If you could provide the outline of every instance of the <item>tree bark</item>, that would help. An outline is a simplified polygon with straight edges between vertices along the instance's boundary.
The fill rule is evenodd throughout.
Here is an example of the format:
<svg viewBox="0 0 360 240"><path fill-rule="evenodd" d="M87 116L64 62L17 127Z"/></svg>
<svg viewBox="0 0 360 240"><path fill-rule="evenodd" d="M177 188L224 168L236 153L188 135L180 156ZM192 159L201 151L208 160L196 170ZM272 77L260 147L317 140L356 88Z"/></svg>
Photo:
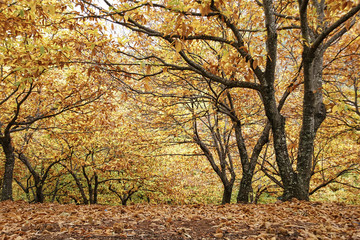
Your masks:
<svg viewBox="0 0 360 240"><path fill-rule="evenodd" d="M42 184L38 184L40 185L36 186L36 191L35 202L38 203L43 203L45 199L43 191L43 186Z"/></svg>
<svg viewBox="0 0 360 240"><path fill-rule="evenodd" d="M282 198L284 200L288 200L294 197L297 198L298 187L297 174L293 169L290 160L287 148L286 136L285 125L285 119L280 113L277 107L275 98L275 94L273 86L269 86L262 91L263 100L266 114L268 119L271 124L273 135L273 140L275 152L276 160L278 167L284 190Z"/></svg>
<svg viewBox="0 0 360 240"><path fill-rule="evenodd" d="M239 191L237 197L237 202L240 203L249 203L250 201L250 194L252 191L252 185L253 171L248 171L250 172L243 172L243 174L240 183Z"/></svg>
<svg viewBox="0 0 360 240"><path fill-rule="evenodd" d="M233 184L230 183L230 184L223 183L224 187L222 200L222 204L226 204L231 202L232 191L233 189Z"/></svg>
<svg viewBox="0 0 360 240"><path fill-rule="evenodd" d="M9 135L4 136L0 138L0 143L2 147L5 154L5 168L3 178L2 192L1 199L2 201L9 200L13 200L13 196L12 195L13 191L12 187L13 179L13 173L15 162L15 156L14 149L12 145L11 139Z"/></svg>
<svg viewBox="0 0 360 240"><path fill-rule="evenodd" d="M94 175L95 173L94 182L95 180L94 185L93 198L93 202L91 203L96 204L97 204L98 193L98 189L99 183L98 176L95 172Z"/></svg>

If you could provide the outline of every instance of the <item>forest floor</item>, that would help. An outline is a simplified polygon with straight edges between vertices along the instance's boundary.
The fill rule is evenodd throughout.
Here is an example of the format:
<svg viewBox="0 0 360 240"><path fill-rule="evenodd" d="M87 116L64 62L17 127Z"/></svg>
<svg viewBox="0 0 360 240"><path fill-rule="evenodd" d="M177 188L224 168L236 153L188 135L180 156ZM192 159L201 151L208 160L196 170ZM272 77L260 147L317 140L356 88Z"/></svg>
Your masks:
<svg viewBox="0 0 360 240"><path fill-rule="evenodd" d="M85 205L31 204L20 201L13 202L7 201L0 203L0 239L38 239L42 240L65 239L86 239L90 240L103 239L236 239L305 239L309 240L320 239L360 239L360 206L332 203L304 202L296 201L274 204L255 204L207 205L137 205L125 206Z"/></svg>

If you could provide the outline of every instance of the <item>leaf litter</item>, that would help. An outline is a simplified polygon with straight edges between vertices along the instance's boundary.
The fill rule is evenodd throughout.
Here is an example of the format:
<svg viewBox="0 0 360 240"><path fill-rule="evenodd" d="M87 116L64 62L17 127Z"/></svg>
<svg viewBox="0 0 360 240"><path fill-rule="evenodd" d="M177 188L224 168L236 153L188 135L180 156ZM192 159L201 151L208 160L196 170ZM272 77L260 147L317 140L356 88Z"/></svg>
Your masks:
<svg viewBox="0 0 360 240"><path fill-rule="evenodd" d="M1 240L40 239L38 240L77 239L99 240L108 239L247 239L262 240L303 239L309 240L324 239L349 239L360 240L360 206L335 203L303 202L295 200L289 202L270 204L189 205L142 205L120 206L94 205L63 205L51 203L37 204L30 204L23 201L10 201L0 202L0 224Z"/></svg>

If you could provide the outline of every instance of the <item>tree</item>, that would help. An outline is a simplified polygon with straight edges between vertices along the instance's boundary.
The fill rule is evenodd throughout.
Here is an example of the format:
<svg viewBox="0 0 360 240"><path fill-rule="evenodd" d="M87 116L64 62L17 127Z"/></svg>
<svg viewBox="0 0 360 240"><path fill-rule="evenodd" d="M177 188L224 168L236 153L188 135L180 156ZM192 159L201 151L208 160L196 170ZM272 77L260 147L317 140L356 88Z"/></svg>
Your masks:
<svg viewBox="0 0 360 240"><path fill-rule="evenodd" d="M330 46L336 45L339 40L348 34L350 29L359 26L355 16L359 13L360 4L349 1L317 1L299 0L295 2L266 0L258 1L225 2L212 0L208 1L187 1L139 2L113 3L104 0L106 8L91 1L84 0L79 2L88 16L106 20L121 29L125 28L132 32L132 43L128 43L132 50L126 52L123 47L118 53L133 57L138 63L120 67L116 65L118 71L125 75L148 81L165 72L183 72L200 76L208 82L221 84L228 88L238 88L254 90L259 93L265 113L271 127L276 161L284 191L282 199L287 200L293 198L308 200L310 183L312 173L314 148L316 133L327 116L323 98L323 79L324 57ZM295 166L289 156L286 127L286 120L282 114L279 99L283 96L287 96L299 85L303 86L297 96L302 98L299 108L301 112L301 126L298 136L298 149ZM145 74L137 74L132 71L136 66L150 66ZM139 61L145 61L144 65L140 65Z"/></svg>
<svg viewBox="0 0 360 240"><path fill-rule="evenodd" d="M40 33L35 27L35 22L41 19L45 22L45 5L38 17L36 17L36 4L23 2L12 3L1 2L1 38L2 42L1 55L1 76L2 94L0 103L3 114L0 124L1 127L0 140L6 158L4 175L2 189L2 200L12 199L12 189L13 171L15 159L13 143L11 141L11 132L16 131L31 123L44 116L31 116L27 119L19 119L20 111L24 103L36 89L36 84L32 81L42 75L45 69L45 64L42 63L45 48L40 39ZM29 66L33 63L40 63L31 67ZM8 104L8 109L4 108L4 104ZM12 99L13 103L9 103Z"/></svg>
<svg viewBox="0 0 360 240"><path fill-rule="evenodd" d="M186 97L179 97L173 100L166 111L170 117L167 121L175 121L181 128L186 136L188 142L194 142L202 152L208 161L210 165L221 181L224 187L222 203L230 203L233 188L237 175L241 176L240 185L237 198L237 202L251 202L253 190L252 186L255 169L258 160L263 146L269 141L269 135L270 125L268 124L263 128L264 115L258 103L252 99L254 92L246 94L235 90L231 91L223 88L217 88L208 83L212 91L207 92L193 89L193 95ZM170 110L171 106L178 106L178 110ZM241 165L241 173L237 170ZM238 100L234 102L234 95ZM251 155L247 152L251 149ZM225 89L226 93L222 94Z"/></svg>
<svg viewBox="0 0 360 240"><path fill-rule="evenodd" d="M29 188L35 187L34 202L39 203L43 203L45 199L45 198L43 190L45 185L45 181L47 180L50 171L53 166L61 161L62 160L58 160L53 162L43 171L39 174L32 165L28 158L22 153L18 153L17 156L20 160L27 168L31 174L34 180L34 184L35 185L31 186L24 187L19 180L15 179L16 181L25 192L29 192Z"/></svg>
<svg viewBox="0 0 360 240"><path fill-rule="evenodd" d="M217 114L217 112L210 109L206 109L206 103L192 102L194 103L190 103L190 109L193 114L193 137L194 141L200 148L214 170L221 180L224 189L223 191L222 204L230 203L236 176L233 160L233 152L231 149L232 142L230 141L233 133L233 128L227 119L222 119L221 114ZM202 109L202 112L194 114L197 109L198 108ZM203 134L204 131L208 131L208 134ZM205 135L205 138L201 135ZM209 135L209 139L207 139Z"/></svg>
<svg viewBox="0 0 360 240"><path fill-rule="evenodd" d="M101 97L102 93L100 86L94 87L90 74L84 74L78 80L85 80L81 83L74 81L76 74L73 68L69 67L69 60L79 56L83 56L90 52L92 41L96 41L93 34L97 30L89 31L90 27L86 24L81 24L81 28L86 34L75 28L75 22L71 15L71 11L66 14L70 2L45 1L21 1L13 2L9 1L0 3L1 25L1 46L0 50L1 60L1 95L0 106L2 114L0 120L0 141L5 157L5 165L2 188L2 200L12 199L12 187L15 158L14 134L31 129L34 124L59 115L65 112L81 109L82 107L95 101ZM18 155L31 172L32 168L24 155ZM37 175L33 174L38 185L41 181ZM39 201L43 201L39 189ZM73 30L71 34L63 30Z"/></svg>

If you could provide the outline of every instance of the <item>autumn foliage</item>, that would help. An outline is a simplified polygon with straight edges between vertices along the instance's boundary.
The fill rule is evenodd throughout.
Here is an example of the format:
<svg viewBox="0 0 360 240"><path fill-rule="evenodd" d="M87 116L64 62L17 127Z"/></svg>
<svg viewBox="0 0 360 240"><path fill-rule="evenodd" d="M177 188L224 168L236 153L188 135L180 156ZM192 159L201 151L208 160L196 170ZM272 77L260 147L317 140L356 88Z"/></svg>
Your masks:
<svg viewBox="0 0 360 240"><path fill-rule="evenodd" d="M355 1L305 1L213 1L93 1L89 0L47 1L32 0L28 1L0 1L0 132L1 156L0 176L2 205L10 210L0 213L15 220L1 228L9 236L24 232L24 238L36 233L16 229L38 229L40 239L46 239L47 234L56 234L60 237L69 237L64 229L72 228L74 236L85 230L89 235L147 236L146 228L169 229L169 236L192 236L194 230L186 224L193 221L203 230L197 237L238 237L263 234L265 239L278 236L297 238L338 237L341 225L347 225L346 236L358 237L358 212L349 206L294 202L263 206L192 206L187 209L193 215L163 205L122 208L99 206L78 208L81 214L64 208L56 203L126 205L130 203L171 204L265 203L292 200L340 201L359 205L359 149L360 113L359 98L360 4ZM22 200L40 203L31 223L25 223L26 211L32 212L32 205L4 200ZM325 233L315 231L316 218L320 220ZM340 209L353 218L331 215ZM284 221L289 213L302 219ZM50 215L64 216L63 220L55 221ZM17 215L17 206L22 209L24 215ZM42 214L48 218L47 222L40 221ZM89 227L85 229L76 226L84 223ZM206 216L213 211L215 216ZM119 218L117 223L110 218Z"/></svg>

